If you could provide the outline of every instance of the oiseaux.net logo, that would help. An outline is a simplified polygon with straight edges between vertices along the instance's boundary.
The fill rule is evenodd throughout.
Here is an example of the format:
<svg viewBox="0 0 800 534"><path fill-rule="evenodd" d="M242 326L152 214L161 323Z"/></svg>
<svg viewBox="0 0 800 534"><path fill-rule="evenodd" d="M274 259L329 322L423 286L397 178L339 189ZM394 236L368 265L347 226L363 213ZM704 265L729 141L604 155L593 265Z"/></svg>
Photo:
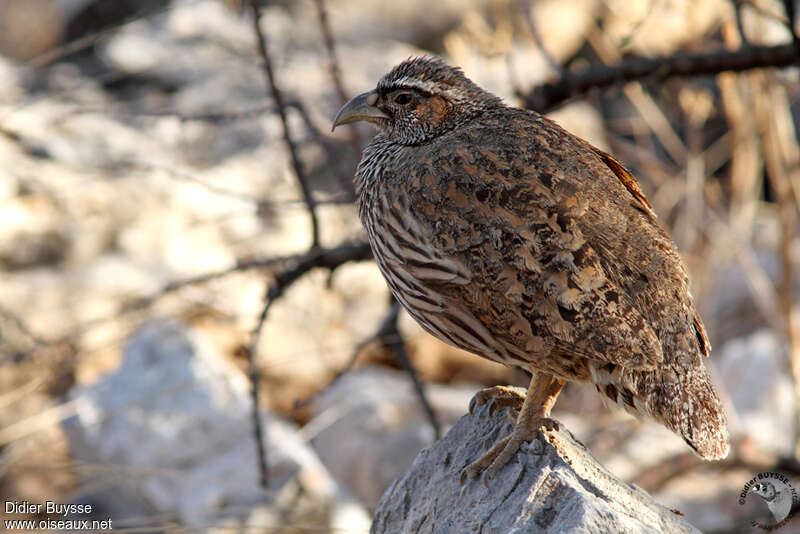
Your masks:
<svg viewBox="0 0 800 534"><path fill-rule="evenodd" d="M766 471L758 473L744 485L739 495L739 505L744 506L753 500L759 501L759 509L766 513L759 514L759 518L750 520L750 525L769 531L776 530L788 523L794 514L793 511L800 507L800 498L789 477L779 472Z"/></svg>

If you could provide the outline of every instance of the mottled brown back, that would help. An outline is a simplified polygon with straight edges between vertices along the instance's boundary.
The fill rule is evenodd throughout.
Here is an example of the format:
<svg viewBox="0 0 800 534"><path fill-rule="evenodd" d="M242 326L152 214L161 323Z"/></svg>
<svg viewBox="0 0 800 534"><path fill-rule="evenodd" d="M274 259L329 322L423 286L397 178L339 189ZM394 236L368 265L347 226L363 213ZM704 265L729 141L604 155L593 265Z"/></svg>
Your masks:
<svg viewBox="0 0 800 534"><path fill-rule="evenodd" d="M364 154L355 179L360 212L380 267L395 296L424 328L444 341L490 359L571 380L593 382L602 394L634 413L651 415L679 434L704 458L725 457L728 448L724 414L701 361L711 348L689 292L687 274L674 245L661 226L633 176L616 160L536 113L509 107L471 83L458 82L464 75L436 60L417 58L396 68L379 83L377 107L389 116ZM413 92L411 103L399 105L398 93Z"/></svg>

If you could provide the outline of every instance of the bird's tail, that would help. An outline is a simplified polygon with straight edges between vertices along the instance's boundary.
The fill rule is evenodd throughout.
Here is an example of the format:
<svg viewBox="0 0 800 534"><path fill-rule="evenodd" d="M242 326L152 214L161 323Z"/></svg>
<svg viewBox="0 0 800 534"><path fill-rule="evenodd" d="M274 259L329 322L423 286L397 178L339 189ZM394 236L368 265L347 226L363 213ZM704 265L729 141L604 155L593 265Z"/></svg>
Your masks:
<svg viewBox="0 0 800 534"><path fill-rule="evenodd" d="M722 405L703 366L700 365L678 375L678 386L676 394L661 399L665 405L660 411L658 406L654 406L656 418L683 438L698 456L705 460L720 460L728 455L730 447L726 419ZM668 386L666 390L673 389Z"/></svg>
<svg viewBox="0 0 800 534"><path fill-rule="evenodd" d="M725 414L721 403L702 364L698 362L696 366L680 370L667 366L656 371L626 371L616 368L615 372L607 373L603 367L593 370L593 378L598 391L634 415L645 415L653 418L683 438L696 454L704 460L718 460L727 457L730 448Z"/></svg>

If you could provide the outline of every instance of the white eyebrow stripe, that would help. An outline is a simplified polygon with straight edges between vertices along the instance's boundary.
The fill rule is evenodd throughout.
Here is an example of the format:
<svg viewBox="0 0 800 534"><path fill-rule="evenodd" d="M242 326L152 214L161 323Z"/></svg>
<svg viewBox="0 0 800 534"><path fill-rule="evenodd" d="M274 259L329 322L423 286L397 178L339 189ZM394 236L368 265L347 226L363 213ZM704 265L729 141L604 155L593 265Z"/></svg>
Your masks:
<svg viewBox="0 0 800 534"><path fill-rule="evenodd" d="M391 82L387 82L384 86L385 90L386 89L397 86L416 88L422 90L426 92L431 92L433 84L421 82L413 78L404 77L397 80L392 80Z"/></svg>

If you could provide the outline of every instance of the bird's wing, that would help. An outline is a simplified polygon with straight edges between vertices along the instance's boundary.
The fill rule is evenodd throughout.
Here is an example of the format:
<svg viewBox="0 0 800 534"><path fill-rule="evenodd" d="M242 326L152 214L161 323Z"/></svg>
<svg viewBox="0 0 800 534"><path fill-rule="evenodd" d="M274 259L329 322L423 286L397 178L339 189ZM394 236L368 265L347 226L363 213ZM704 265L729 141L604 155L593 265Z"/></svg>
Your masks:
<svg viewBox="0 0 800 534"><path fill-rule="evenodd" d="M413 159L405 189L417 231L429 233L426 238L441 257L458 257L470 279L458 284L426 280L449 298L450 306L463 306L505 344L519 348L534 357L574 356L634 369L650 369L663 359L661 345L653 329L634 303L632 296L609 275L594 244L583 230L583 220L593 211L618 208L596 204L583 185L593 179L582 154L570 154L569 144L552 137L551 132L534 130L523 120L515 132L513 123L502 125L502 135L496 135L498 129L486 124L444 138ZM624 183L614 180L617 190L607 194L631 196ZM589 150L597 165L605 168L600 160Z"/></svg>
<svg viewBox="0 0 800 534"><path fill-rule="evenodd" d="M636 207L649 216L653 221L656 217L653 207L643 194L636 179L622 164L609 154L591 145L591 148L598 156L601 160L615 175L633 198L633 202Z"/></svg>
<svg viewBox="0 0 800 534"><path fill-rule="evenodd" d="M660 245L662 255L667 256L667 270L671 271L673 284L677 285L680 289L677 295L673 295L672 303L677 305L683 310L666 310L670 312L676 311L679 316L682 312L691 319L691 328L686 329L691 333L693 331L699 353L706 357L710 354L711 346L705 328L688 292L687 280L676 251L669 238L663 231L656 221L656 216L651 205L642 192L635 177L619 162L609 154L593 146L586 144L619 180L632 197L631 205L637 210L645 214L647 218L639 224L649 230L641 233ZM612 257L619 254L619 250L613 250L609 253ZM641 259L631 258L636 263L642 263Z"/></svg>

